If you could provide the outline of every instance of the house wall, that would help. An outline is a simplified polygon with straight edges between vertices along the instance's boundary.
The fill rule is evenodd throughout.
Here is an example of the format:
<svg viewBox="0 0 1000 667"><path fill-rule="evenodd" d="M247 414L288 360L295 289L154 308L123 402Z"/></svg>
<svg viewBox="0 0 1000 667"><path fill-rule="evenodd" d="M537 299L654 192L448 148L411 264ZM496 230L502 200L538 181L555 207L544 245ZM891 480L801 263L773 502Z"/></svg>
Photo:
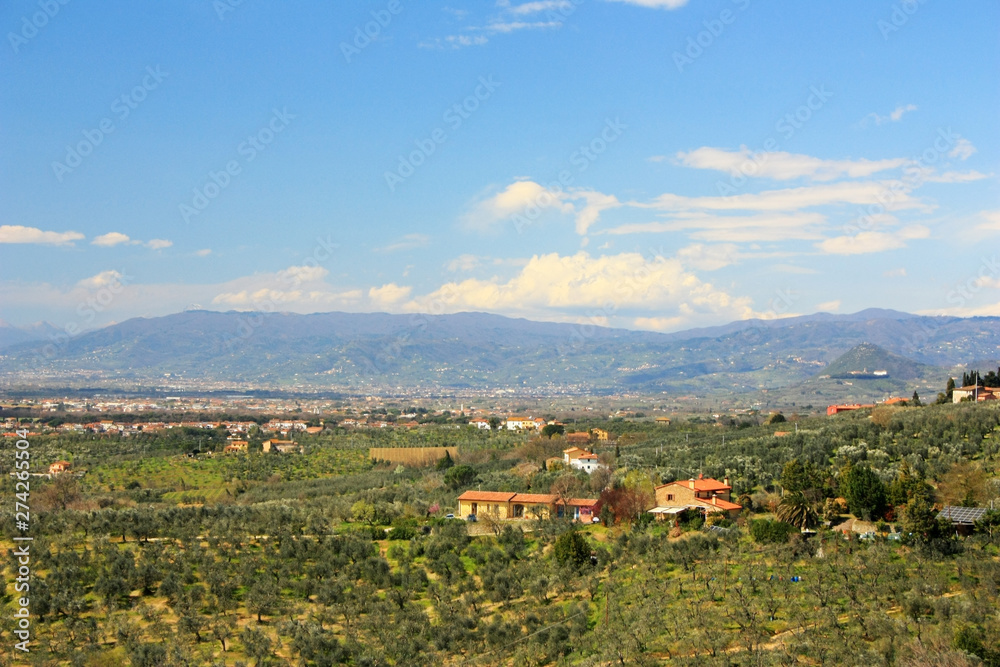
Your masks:
<svg viewBox="0 0 1000 667"><path fill-rule="evenodd" d="M459 515L464 517L474 513L478 516L489 515L499 519L508 519L511 509L508 502L489 502L461 500L459 503Z"/></svg>

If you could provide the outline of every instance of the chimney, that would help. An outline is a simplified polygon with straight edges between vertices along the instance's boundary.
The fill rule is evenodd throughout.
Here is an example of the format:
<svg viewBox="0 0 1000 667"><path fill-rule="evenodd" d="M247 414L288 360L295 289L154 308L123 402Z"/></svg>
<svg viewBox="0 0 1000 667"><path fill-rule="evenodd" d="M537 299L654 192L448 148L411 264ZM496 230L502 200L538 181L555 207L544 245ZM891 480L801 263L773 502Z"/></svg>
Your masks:
<svg viewBox="0 0 1000 667"><path fill-rule="evenodd" d="M712 495L711 501L713 505L716 505L717 503L717 496L714 492Z"/></svg>
<svg viewBox="0 0 1000 667"><path fill-rule="evenodd" d="M695 487L695 482L694 478L691 478L689 481L689 486L692 491Z"/></svg>
<svg viewBox="0 0 1000 667"><path fill-rule="evenodd" d="M723 482L725 486L731 486L730 483L730 478L727 476L725 476Z"/></svg>
<svg viewBox="0 0 1000 667"><path fill-rule="evenodd" d="M704 479L703 478L703 474L701 473L699 473L698 478L700 480Z"/></svg>

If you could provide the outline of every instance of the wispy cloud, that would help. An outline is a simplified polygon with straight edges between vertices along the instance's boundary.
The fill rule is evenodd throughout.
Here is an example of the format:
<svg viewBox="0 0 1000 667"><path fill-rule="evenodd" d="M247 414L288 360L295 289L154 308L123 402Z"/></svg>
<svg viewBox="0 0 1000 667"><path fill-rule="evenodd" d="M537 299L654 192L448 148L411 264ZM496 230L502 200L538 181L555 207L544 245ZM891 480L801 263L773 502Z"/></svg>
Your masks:
<svg viewBox="0 0 1000 667"><path fill-rule="evenodd" d="M689 0L607 0L610 2L616 2L654 9L662 9L673 10L685 6Z"/></svg>
<svg viewBox="0 0 1000 667"><path fill-rule="evenodd" d="M737 151L708 147L702 147L689 152L680 152L675 156L681 165L698 169L705 169L736 173L743 173L749 176L785 180L804 178L816 181L827 181L843 177L862 178L887 170L901 168L909 161L905 158L895 158L872 161L867 159L851 160L827 160L807 155L778 152L767 152L755 160L749 147L743 146ZM753 168L743 168L749 164Z"/></svg>
<svg viewBox="0 0 1000 667"><path fill-rule="evenodd" d="M459 49L474 46L482 46L488 43L493 36L510 34L518 31L548 30L561 28L566 18L576 9L574 3L569 0L547 0L513 4L506 0L502 0L496 4L499 12L481 22L465 26L459 32L423 41L417 45L422 48L439 49L444 48ZM467 17L468 11L458 15L447 9L456 19L463 20ZM536 16L545 13L544 17ZM535 18L545 20L531 20Z"/></svg>
<svg viewBox="0 0 1000 667"><path fill-rule="evenodd" d="M427 246L430 240L429 236L419 233L410 233L400 237L391 243L385 246L376 249L377 252L387 253L417 248Z"/></svg>
<svg viewBox="0 0 1000 667"><path fill-rule="evenodd" d="M897 122L901 120L904 114L918 110L917 106L913 104L899 105L887 115L881 115L875 112L868 114L861 122L862 127L866 127L872 124L878 126L890 122Z"/></svg>
<svg viewBox="0 0 1000 667"><path fill-rule="evenodd" d="M961 136L948 154L951 157L965 160L975 153L977 150L973 144L967 139Z"/></svg>
<svg viewBox="0 0 1000 667"><path fill-rule="evenodd" d="M929 237L930 233L929 229L921 225L913 225L893 232L865 231L852 236L848 235L827 239L815 245L822 253L838 255L850 255L874 253L905 247L907 241L913 239L921 239Z"/></svg>

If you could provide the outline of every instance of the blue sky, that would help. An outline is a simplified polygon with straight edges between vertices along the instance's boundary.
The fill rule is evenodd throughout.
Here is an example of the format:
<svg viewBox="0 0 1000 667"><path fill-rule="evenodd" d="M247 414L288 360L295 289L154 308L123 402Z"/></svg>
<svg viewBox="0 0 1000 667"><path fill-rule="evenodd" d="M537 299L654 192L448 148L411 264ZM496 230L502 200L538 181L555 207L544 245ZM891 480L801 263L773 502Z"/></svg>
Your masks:
<svg viewBox="0 0 1000 667"><path fill-rule="evenodd" d="M1000 213L997 116L1000 109L1000 6L992 2L882 2L766 3L755 0L610 0L456 3L391 1L326 3L213 0L87 4L63 0L14 1L0 9L4 41L0 51L0 318L17 326L44 319L71 333L136 316L159 316L188 308L281 311L493 312L512 316L669 331L748 318L886 307L913 312L1000 315Z"/></svg>

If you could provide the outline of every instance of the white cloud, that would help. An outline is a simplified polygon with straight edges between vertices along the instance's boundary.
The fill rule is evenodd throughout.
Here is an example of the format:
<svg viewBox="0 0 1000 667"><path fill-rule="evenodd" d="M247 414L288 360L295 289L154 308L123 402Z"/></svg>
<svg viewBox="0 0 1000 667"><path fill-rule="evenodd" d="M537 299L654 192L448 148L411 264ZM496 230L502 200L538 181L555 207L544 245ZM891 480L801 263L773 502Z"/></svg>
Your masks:
<svg viewBox="0 0 1000 667"><path fill-rule="evenodd" d="M907 273L906 269L902 267L893 269L883 272L883 276L889 278L906 277Z"/></svg>
<svg viewBox="0 0 1000 667"><path fill-rule="evenodd" d="M466 227L483 231L494 228L499 223L505 221L515 214L525 215L530 219L537 218L542 211L552 208L566 212L572 212L574 207L561 201L563 193L549 190L534 181L516 181L501 191L478 201L463 218L463 222Z"/></svg>
<svg viewBox="0 0 1000 667"><path fill-rule="evenodd" d="M654 155L647 158L647 161L655 163L659 163L667 160L667 156L663 155Z"/></svg>
<svg viewBox="0 0 1000 667"><path fill-rule="evenodd" d="M373 287L369 289L368 294L370 300L377 306L394 306L408 298L413 289L408 286L400 286L394 283L389 283L379 287Z"/></svg>
<svg viewBox="0 0 1000 667"><path fill-rule="evenodd" d="M195 255L200 257L204 257L208 256L212 254L212 250L210 249L201 249L197 251L196 250Z"/></svg>
<svg viewBox="0 0 1000 667"><path fill-rule="evenodd" d="M78 281L77 287L88 289L97 289L111 285L119 284L123 278L123 274L115 270L106 270L88 278Z"/></svg>
<svg viewBox="0 0 1000 667"><path fill-rule="evenodd" d="M755 158L753 151L742 145L739 151L733 151L710 147L702 147L689 152L678 152L675 156L681 165L699 169L710 169L735 174L743 174L749 177L762 177L780 180L787 180L806 177L816 181L827 181L842 177L858 178L870 176L879 172L902 167L909 161L905 158L895 158L872 161L867 159L853 160L826 160L807 155L782 152L764 152Z"/></svg>
<svg viewBox="0 0 1000 667"><path fill-rule="evenodd" d="M686 232L694 239L713 242L743 242L797 240L817 240L822 238L821 227L826 221L826 217L816 212L764 213L749 215L717 215L700 212L685 212L659 222L628 224L606 230L601 233L616 235L641 233Z"/></svg>
<svg viewBox="0 0 1000 667"><path fill-rule="evenodd" d="M772 271L781 273L800 274L806 275L819 273L819 271L815 269L789 264L776 264L769 267Z"/></svg>
<svg viewBox="0 0 1000 667"><path fill-rule="evenodd" d="M463 254L452 260L446 264L447 270L451 272L467 272L476 268L480 265L480 261L477 256L470 254Z"/></svg>
<svg viewBox="0 0 1000 667"><path fill-rule="evenodd" d="M840 308L841 304L841 300L831 300L833 301L824 302L816 305L816 312L837 312Z"/></svg>
<svg viewBox="0 0 1000 667"><path fill-rule="evenodd" d="M876 125L881 125L887 122L897 122L902 119L904 114L918 109L917 105L911 104L898 106L887 115L883 116L873 112L869 114L861 121L861 125L864 127L872 123Z"/></svg>
<svg viewBox="0 0 1000 667"><path fill-rule="evenodd" d="M927 238L930 232L926 227L919 225L913 225L894 232L865 231L853 236L843 236L827 239L815 245L824 253L842 255L865 254L885 251L904 247L907 240Z"/></svg>
<svg viewBox="0 0 1000 667"><path fill-rule="evenodd" d="M0 244L52 244L56 245L69 244L85 238L83 234L74 231L62 232L44 231L37 228L18 225L1 225L0 230Z"/></svg>
<svg viewBox="0 0 1000 667"><path fill-rule="evenodd" d="M686 5L689 0L607 0L611 2L618 2L647 8L658 9L665 9L670 10L677 9Z"/></svg>
<svg viewBox="0 0 1000 667"><path fill-rule="evenodd" d="M976 231L985 232L1000 232L1000 210L993 210L991 211L984 211L979 214L979 217L984 221L977 225L975 229Z"/></svg>
<svg viewBox="0 0 1000 667"><path fill-rule="evenodd" d="M412 233L402 236L391 243L381 248L376 248L376 251L386 253L417 248L427 246L431 238L424 234L416 233Z"/></svg>
<svg viewBox="0 0 1000 667"><path fill-rule="evenodd" d="M153 239L147 242L131 239L128 235L118 232L110 232L96 237L91 241L92 245L103 247L112 247L120 245L143 245L151 249L158 250L173 246L173 242L165 239Z"/></svg>
<svg viewBox="0 0 1000 667"><path fill-rule="evenodd" d="M891 192L892 196L886 208L892 210L926 208L922 203L912 198L905 186L890 190L890 183L868 181L864 182L844 182L765 191L757 193L710 197L688 197L667 193L658 197L646 207L677 211L699 209L722 211L727 210L784 211L838 204L858 205L879 203L887 198L886 193Z"/></svg>
<svg viewBox="0 0 1000 667"><path fill-rule="evenodd" d="M305 283L312 283L321 280L330 273L326 268L319 266L312 266L305 265L301 266L292 266L284 270L278 272L275 277L279 280L296 286Z"/></svg>
<svg viewBox="0 0 1000 667"><path fill-rule="evenodd" d="M504 4L505 8L512 14L517 15L523 15L547 11L552 11L568 9L572 8L572 3L568 0L543 0L541 1L528 2L517 5Z"/></svg>
<svg viewBox="0 0 1000 667"><path fill-rule="evenodd" d="M622 205L615 196L589 191L582 191L563 195L568 199L583 199L583 206L576 212L575 227L576 232L581 235L587 234L590 227L597 222L603 211L620 207Z"/></svg>
<svg viewBox="0 0 1000 667"><path fill-rule="evenodd" d="M501 191L478 201L462 219L464 226L482 231L494 229L501 223L509 221L519 232L524 225L535 224L545 211L551 210L574 215L576 233L586 235L592 225L596 223L603 211L624 206L615 196L587 190L559 191L549 189L531 180L514 182Z"/></svg>
<svg viewBox="0 0 1000 667"><path fill-rule="evenodd" d="M960 183L976 181L988 178L988 175L984 174L975 170L971 170L966 172L949 171L938 174L932 172L923 178L926 182L945 183Z"/></svg>
<svg viewBox="0 0 1000 667"><path fill-rule="evenodd" d="M91 243L94 245L105 247L111 247L122 244L128 244L132 242L129 236L119 232L110 232L94 238Z"/></svg>
<svg viewBox="0 0 1000 667"><path fill-rule="evenodd" d="M512 33L525 30L542 30L555 29L562 26L564 17L572 13L573 3L568 0L543 0L513 5L506 1L496 3L501 12L481 24L464 26L463 32L420 42L418 46L422 48L446 48L459 49L474 46L481 46L487 44L492 36ZM547 20L539 21L523 20L532 15L547 11ZM466 12L457 18L464 20Z"/></svg>
<svg viewBox="0 0 1000 667"><path fill-rule="evenodd" d="M965 160L978 151L968 139L960 137L953 148L948 154L951 157Z"/></svg>
<svg viewBox="0 0 1000 667"><path fill-rule="evenodd" d="M717 270L736 263L739 258L738 247L734 244L724 244L712 245L694 244L681 249L677 253L677 258L686 266L699 270L710 271Z"/></svg>
<svg viewBox="0 0 1000 667"><path fill-rule="evenodd" d="M732 296L686 271L681 261L675 258L647 258L637 252L593 257L583 250L574 255L564 257L556 253L533 256L519 274L504 282L495 277L488 280L470 279L445 284L430 294L414 299L405 305L408 311L426 311L433 303L436 312L444 311L483 310L515 316L574 319L586 311L597 309L606 315L624 310L634 310L649 314L674 311L688 320L751 317L753 312L749 298Z"/></svg>

